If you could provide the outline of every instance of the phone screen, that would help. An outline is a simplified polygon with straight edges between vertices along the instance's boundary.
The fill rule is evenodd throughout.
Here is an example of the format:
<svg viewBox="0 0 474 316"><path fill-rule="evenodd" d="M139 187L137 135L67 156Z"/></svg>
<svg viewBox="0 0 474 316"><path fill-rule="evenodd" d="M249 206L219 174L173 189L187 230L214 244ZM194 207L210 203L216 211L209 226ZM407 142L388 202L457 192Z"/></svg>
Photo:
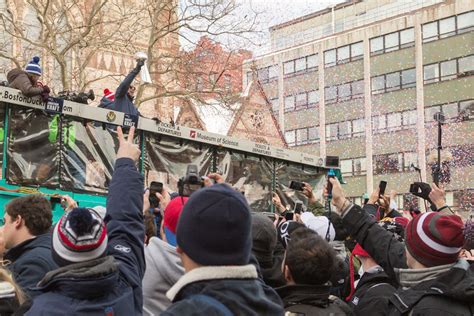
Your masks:
<svg viewBox="0 0 474 316"><path fill-rule="evenodd" d="M285 215L285 219L288 220L293 220L294 214L295 213L287 212Z"/></svg>

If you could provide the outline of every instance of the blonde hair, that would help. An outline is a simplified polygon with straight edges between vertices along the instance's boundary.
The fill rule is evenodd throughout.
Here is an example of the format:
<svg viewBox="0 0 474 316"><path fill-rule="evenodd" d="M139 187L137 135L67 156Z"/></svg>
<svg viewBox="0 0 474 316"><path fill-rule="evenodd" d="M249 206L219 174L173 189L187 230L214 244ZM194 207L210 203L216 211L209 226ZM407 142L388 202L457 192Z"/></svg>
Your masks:
<svg viewBox="0 0 474 316"><path fill-rule="evenodd" d="M18 301L19 305L23 304L26 300L26 296L24 292L22 290L16 283L13 279L11 275L5 268L1 267L0 268L0 281L3 281L8 283L12 285L14 289L15 294Z"/></svg>

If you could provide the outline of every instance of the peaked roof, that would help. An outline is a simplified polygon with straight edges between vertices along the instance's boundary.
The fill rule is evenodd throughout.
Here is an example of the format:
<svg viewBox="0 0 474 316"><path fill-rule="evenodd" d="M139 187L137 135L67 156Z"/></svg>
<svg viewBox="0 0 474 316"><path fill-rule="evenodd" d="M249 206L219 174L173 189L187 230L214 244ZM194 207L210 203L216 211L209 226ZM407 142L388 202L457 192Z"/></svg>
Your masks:
<svg viewBox="0 0 474 316"><path fill-rule="evenodd" d="M252 91L255 91L261 94L261 95L265 101L265 109L270 115L272 120L271 121L277 132L279 137L283 145L286 149L288 147L285 139L278 122L272 110L271 104L266 95L260 82L257 77L255 72L253 72L253 77L251 81L250 81L242 94L241 99L242 104L236 114L227 135L231 136L235 131L237 125L242 118L243 114L246 113L247 107L250 106L250 99L252 95Z"/></svg>

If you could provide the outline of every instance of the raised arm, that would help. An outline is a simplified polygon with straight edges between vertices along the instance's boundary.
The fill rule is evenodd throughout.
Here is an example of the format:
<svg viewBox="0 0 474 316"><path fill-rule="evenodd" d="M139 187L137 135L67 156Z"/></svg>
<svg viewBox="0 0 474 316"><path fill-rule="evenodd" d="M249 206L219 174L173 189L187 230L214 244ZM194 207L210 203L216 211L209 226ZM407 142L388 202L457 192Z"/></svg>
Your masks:
<svg viewBox="0 0 474 316"><path fill-rule="evenodd" d="M140 300L142 296L141 289L142 280L145 268L144 247L144 239L145 233L142 210L143 208L143 191L144 183L143 176L139 173L135 164L140 155L140 151L137 145L133 144L134 126L130 130L129 135L126 141L119 126L117 129L120 145L117 153L117 158L107 200L107 214L105 220L107 222L108 240L108 254L113 255L118 262L120 262L119 267L122 275L132 287L135 294ZM141 311L141 301L136 301L137 307Z"/></svg>
<svg viewBox="0 0 474 316"><path fill-rule="evenodd" d="M119 97L124 97L127 93L130 86L134 79L139 73L141 69L141 68L144 64L144 61L140 60L141 61L138 61L136 66L126 77L121 83L117 89L115 94L115 98Z"/></svg>

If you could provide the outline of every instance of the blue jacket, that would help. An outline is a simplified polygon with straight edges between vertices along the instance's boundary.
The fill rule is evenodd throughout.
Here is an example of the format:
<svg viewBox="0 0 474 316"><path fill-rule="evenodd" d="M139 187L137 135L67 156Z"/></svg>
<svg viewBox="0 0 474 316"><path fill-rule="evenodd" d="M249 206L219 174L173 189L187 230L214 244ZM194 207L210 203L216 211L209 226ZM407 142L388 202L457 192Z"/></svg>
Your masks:
<svg viewBox="0 0 474 316"><path fill-rule="evenodd" d="M32 288L36 287L37 283L50 271L55 269L58 267L52 258L51 251L51 235L49 232L26 241L10 249L4 256L4 260L12 263L6 267L12 272L14 278L18 284L28 295L33 296L38 293L30 291Z"/></svg>
<svg viewBox="0 0 474 316"><path fill-rule="evenodd" d="M125 315L142 315L142 280L145 269L144 246L144 228L142 211L143 207L143 176L138 172L133 160L126 158L116 160L115 169L111 183L107 200L107 213L105 219L107 223L108 244L107 251L108 256L86 262L65 266L49 273L45 277L40 283L37 290L43 293L36 297L31 308L26 315Z"/></svg>
<svg viewBox="0 0 474 316"><path fill-rule="evenodd" d="M99 108L111 109L113 110L114 103L115 102L109 99L104 96L100 101Z"/></svg>
<svg viewBox="0 0 474 316"><path fill-rule="evenodd" d="M161 316L182 315L208 315L217 316L226 315L222 310L228 310L227 314L240 315L261 315L276 316L284 314L282 302L276 292L271 288L267 286L258 278L255 266L251 265L244 266L210 266L198 268L192 270L179 279L177 283L167 292L167 296L173 303Z"/></svg>
<svg viewBox="0 0 474 316"><path fill-rule="evenodd" d="M128 95L128 90L135 77L138 75L142 66L137 65L127 76L121 83L117 89L115 95L115 99L113 105L110 109L128 114L134 115L135 116L139 116L140 114L136 107L134 106L133 102Z"/></svg>

